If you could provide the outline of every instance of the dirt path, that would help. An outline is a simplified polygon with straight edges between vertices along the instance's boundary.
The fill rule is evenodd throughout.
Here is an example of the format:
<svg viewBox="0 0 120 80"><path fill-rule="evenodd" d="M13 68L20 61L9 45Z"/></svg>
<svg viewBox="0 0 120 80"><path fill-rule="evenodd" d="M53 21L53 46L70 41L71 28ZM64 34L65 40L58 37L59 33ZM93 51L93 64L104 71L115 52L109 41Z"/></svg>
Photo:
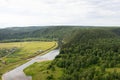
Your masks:
<svg viewBox="0 0 120 80"><path fill-rule="evenodd" d="M26 76L23 71L25 68L38 61L51 60L52 60L59 54L59 50L57 49L58 50L54 50L50 52L49 52L46 54L42 56L38 56L34 58L28 62L10 71L2 75L2 80L31 80L33 79L29 76Z"/></svg>

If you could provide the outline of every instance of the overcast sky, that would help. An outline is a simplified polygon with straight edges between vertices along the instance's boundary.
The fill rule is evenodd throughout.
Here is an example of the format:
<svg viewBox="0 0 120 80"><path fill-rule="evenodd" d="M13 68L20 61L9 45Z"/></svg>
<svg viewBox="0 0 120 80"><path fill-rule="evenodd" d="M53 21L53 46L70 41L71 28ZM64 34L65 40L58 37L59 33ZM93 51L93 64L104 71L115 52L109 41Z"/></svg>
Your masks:
<svg viewBox="0 0 120 80"><path fill-rule="evenodd" d="M0 0L0 25L1 29L3 27L22 26L30 26L37 25L35 26L56 25L101 25L120 26L120 0Z"/></svg>

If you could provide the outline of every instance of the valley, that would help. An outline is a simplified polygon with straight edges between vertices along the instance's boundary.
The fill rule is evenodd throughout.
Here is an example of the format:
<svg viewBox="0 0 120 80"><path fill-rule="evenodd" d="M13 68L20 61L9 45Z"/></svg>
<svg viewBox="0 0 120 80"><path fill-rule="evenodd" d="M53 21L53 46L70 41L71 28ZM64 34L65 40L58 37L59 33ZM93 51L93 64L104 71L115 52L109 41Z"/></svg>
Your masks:
<svg viewBox="0 0 120 80"><path fill-rule="evenodd" d="M49 60L51 61L46 61L46 59L42 60L42 63L41 60L42 58L37 57L37 61L33 61L36 63L33 63L21 69L24 71L24 76L30 76L32 80L120 80L120 28L116 27L91 27L85 26L87 27L79 26L55 26L53 27L48 27L40 28L39 30L31 31L31 30L26 33L22 32L20 32L16 33L22 36L20 37L17 35L15 35L15 32L11 32L13 37L6 37L12 35L6 34L5 35L7 36L2 39L2 37L0 37L0 52L0 57L1 61L0 66L0 72L1 76L7 72L11 70L16 70L16 66L17 67L21 65L34 59L33 57L40 55L41 57L48 54L44 54L55 49L59 49L59 55L55 56L51 54L46 57L51 58L48 56L55 57Z"/></svg>

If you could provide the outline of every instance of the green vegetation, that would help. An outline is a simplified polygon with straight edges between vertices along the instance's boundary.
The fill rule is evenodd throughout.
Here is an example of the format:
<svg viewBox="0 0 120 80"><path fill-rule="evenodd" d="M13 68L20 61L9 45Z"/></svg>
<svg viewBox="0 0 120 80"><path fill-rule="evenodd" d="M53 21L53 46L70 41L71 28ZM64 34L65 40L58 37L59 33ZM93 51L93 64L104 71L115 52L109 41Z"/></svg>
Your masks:
<svg viewBox="0 0 120 80"><path fill-rule="evenodd" d="M31 30L33 29L29 30L19 31L19 29L11 30L7 29L8 33L5 33L6 29L2 30L0 34L0 38L1 42L8 42L15 41L19 43L21 43L17 41L28 41L37 40L35 41L43 40L47 41L58 40L60 48L61 48L60 53L55 59L56 60L40 63L35 63L23 71L25 71L27 75L31 75L33 78L33 80L41 80L39 79L46 80L120 80L120 28L107 28L103 27L99 28L95 27L85 27L73 26L75 27L69 26L70 27L62 26L55 26L53 27L47 27ZM21 60L28 58L35 56L37 49L32 47L34 46L31 43L31 47L19 47L9 48L5 50L6 49L1 49L1 53L3 60L5 60L4 64L14 63L15 64L14 62ZM3 55L4 50L10 52L10 50L15 48L15 51L10 53L10 56L7 52ZM35 50L29 52L28 48L29 49L33 50L32 49L32 48ZM25 57L21 57L22 54ZM12 59L10 59L14 57L16 58ZM15 57L15 56L19 56L20 57ZM27 51L26 52L26 53L23 52ZM34 55L32 54L35 53ZM3 67L3 62L2 65Z"/></svg>
<svg viewBox="0 0 120 80"><path fill-rule="evenodd" d="M26 41L46 41L50 40L48 41L58 40L58 38L61 38L65 35L69 34L78 27L73 27L59 26L55 26L53 27L30 27L30 29L28 28L12 28L0 29L0 41L3 42L13 42L17 41L15 42Z"/></svg>
<svg viewBox="0 0 120 80"><path fill-rule="evenodd" d="M51 64L51 61L46 61L42 62L37 62L25 69L24 72L28 75L32 76L32 80L57 80L62 74L62 69L59 68L55 66L51 68L49 65Z"/></svg>
<svg viewBox="0 0 120 80"><path fill-rule="evenodd" d="M57 47L57 43L53 41L54 42L44 42L34 41L32 42L20 42L4 43L0 43L0 76L7 71L8 71L24 63L29 59L37 55L43 54L51 50L52 49L56 48Z"/></svg>
<svg viewBox="0 0 120 80"><path fill-rule="evenodd" d="M67 43L62 46L61 50L60 55L56 57L56 58L52 63L52 64L57 66L57 67L65 69L63 71L64 74L62 75L60 80L120 80L120 72L118 71L120 67L120 41L119 37L120 35L116 34L116 33L109 29L105 30L101 29L91 29L87 30L81 30L77 31L75 35L70 40L66 41ZM116 72L115 70L116 68Z"/></svg>
<svg viewBox="0 0 120 80"><path fill-rule="evenodd" d="M45 79L48 80L120 80L120 71L119 73L120 67L120 36L119 32L120 28L88 28L90 29L84 28L86 29L78 29L73 32L72 35L69 35L65 37L61 43L62 43L60 54L51 62L52 63L46 66L50 67L47 69L51 71L47 77L52 76L49 78L51 79L47 78ZM29 75L33 76L36 75L37 75L38 80L40 80L40 77L38 78L39 73L32 75L30 71L32 71L33 65L30 66L32 67L27 68L25 72ZM58 73L54 73L55 72L50 69L54 69L54 67L58 67L56 68L61 69L62 69L62 76L61 74L59 78L56 78L56 74L60 75L59 74L59 70L58 71ZM46 74L41 75L44 76L46 76ZM51 73L53 73L53 75L51 76ZM35 80L34 77L33 80ZM35 64L34 65L35 67Z"/></svg>

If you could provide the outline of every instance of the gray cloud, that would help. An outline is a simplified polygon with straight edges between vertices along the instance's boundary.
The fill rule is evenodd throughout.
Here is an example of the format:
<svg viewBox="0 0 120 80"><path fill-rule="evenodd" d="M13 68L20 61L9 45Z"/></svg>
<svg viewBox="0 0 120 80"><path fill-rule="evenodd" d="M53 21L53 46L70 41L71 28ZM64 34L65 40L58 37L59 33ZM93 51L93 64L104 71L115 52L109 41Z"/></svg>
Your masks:
<svg viewBox="0 0 120 80"><path fill-rule="evenodd" d="M111 26L115 25L120 25L120 18L119 20L120 14L120 0L104 0L106 1L100 0L0 0L0 25L1 27L16 26L20 26L45 25L83 25L111 25Z"/></svg>

